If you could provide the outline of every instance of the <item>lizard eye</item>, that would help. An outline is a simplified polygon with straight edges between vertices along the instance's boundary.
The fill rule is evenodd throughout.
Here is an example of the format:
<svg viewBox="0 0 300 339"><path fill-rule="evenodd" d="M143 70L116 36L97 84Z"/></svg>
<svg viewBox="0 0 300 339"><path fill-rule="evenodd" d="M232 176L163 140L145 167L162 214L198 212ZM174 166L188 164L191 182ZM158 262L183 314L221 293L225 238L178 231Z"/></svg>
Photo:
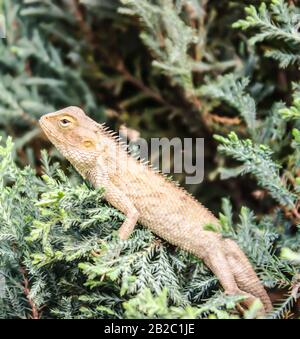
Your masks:
<svg viewBox="0 0 300 339"><path fill-rule="evenodd" d="M60 126L64 128L69 127L72 123L73 122L68 119L64 117L65 118L60 119L59 122Z"/></svg>

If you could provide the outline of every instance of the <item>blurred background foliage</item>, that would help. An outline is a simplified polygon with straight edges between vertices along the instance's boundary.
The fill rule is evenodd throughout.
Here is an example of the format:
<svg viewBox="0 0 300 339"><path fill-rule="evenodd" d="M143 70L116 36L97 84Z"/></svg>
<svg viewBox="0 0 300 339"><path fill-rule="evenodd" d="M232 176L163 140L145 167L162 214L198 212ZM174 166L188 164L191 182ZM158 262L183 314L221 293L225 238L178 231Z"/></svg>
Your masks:
<svg viewBox="0 0 300 339"><path fill-rule="evenodd" d="M226 71L236 71L239 75L253 77L258 68L264 71L257 73L257 79L253 78L249 89L261 103L271 101L271 94L276 95L275 90L284 94L281 82L276 90L273 81L263 85L264 78L277 77L271 64L268 72L264 62L246 43L246 38L239 39L240 32L232 28L231 24L243 15L245 4L238 1L221 2L215 1L178 1L174 7L167 1L153 8L152 13L147 2L127 7L116 1L96 1L15 1L3 2L7 18L7 39L1 40L1 81L0 122L4 133L14 137L22 163L29 163L38 167L39 149L46 146L36 122L42 114L70 105L79 105L100 122L108 119L110 126L117 130L122 123L140 132L142 137L202 137L206 138L205 153L206 174L209 179L205 185L190 187L194 194L203 198L207 204L217 209L220 201L219 196L227 194L229 190L237 195L232 197L239 206L246 200L253 200L247 182L235 181L220 182L215 172L220 159L216 159L216 145L212 140L212 134L216 131L226 132L235 129L244 129L234 110L227 106L211 107L211 103L199 98L197 91L206 77L215 78ZM149 18L127 15L139 10ZM154 26L143 30L146 19ZM259 68L258 59L263 64Z"/></svg>
<svg viewBox="0 0 300 339"><path fill-rule="evenodd" d="M7 18L7 38L1 41L1 59L0 64L1 80L0 121L2 134L14 136L21 162L39 166L39 148L47 146L37 124L38 118L43 114L70 105L79 105L98 121L108 121L109 125L117 130L122 124L139 131L142 137L205 137L205 154L206 178L205 185L193 185L189 189L211 207L217 211L220 206L220 198L230 191L236 207L240 207L245 203L258 206L257 201L252 194L255 183L248 179L219 181L216 171L223 161L217 157L216 144L212 139L213 132L226 133L235 129L247 136L247 130L239 116L239 110L253 116L264 117L274 101L291 101L291 83L298 78L295 66L287 72L282 72L275 63L263 58L263 46L255 50L239 30L232 28L232 24L243 15L246 2L234 1L179 1L174 4L165 0L154 7L147 2L87 1L2 1ZM220 95L209 92L209 88L200 89L204 82L209 82L226 72L234 72L236 77L250 77L250 83L244 86L253 98L243 103L236 101L236 107L230 102L219 103ZM274 139L273 131L284 134L284 122L278 119L265 131L264 142Z"/></svg>
<svg viewBox="0 0 300 339"><path fill-rule="evenodd" d="M2 148L2 171L3 187L10 187L15 182L16 205L21 203L25 186L18 186L25 177L34 181L35 192L27 198L23 213L33 213L30 201L44 201L41 195L49 184L41 182L39 175L46 172L49 178L57 176L42 160L41 150L46 148L65 170L67 165L45 138L38 125L40 115L71 105L78 105L97 121L105 122L115 130L125 126L147 139L154 137L205 137L205 182L187 188L208 207L220 215L226 232L240 243L256 267L266 285L273 289L274 301L283 297L275 288L281 286L292 290L274 312L273 317L287 316L288 311L296 305L298 282L299 251L300 131L299 49L300 45L299 21L300 9L298 0L241 1L193 0L1 0L0 5L6 19L7 37L0 40L0 132L4 141L11 135L15 146ZM112 286L105 286L105 308L85 308L79 316L91 317L106 314L133 317L140 315L151 317L152 308L143 307L143 303L162 305L152 316L170 317L229 316L235 302L217 294L199 309L168 309L168 295L175 303L185 305L192 300L195 305L202 301L213 291L216 281L203 268L199 269L199 276L182 291L188 270L184 273L168 248L170 258L161 259L160 269L182 273L182 281L176 283L168 278L160 284L161 295L157 297L150 293L159 294L151 281L133 289L128 287L130 280L112 278ZM46 273L36 271L28 260L35 251L34 263L72 262L72 279L82 287L84 277L77 272L78 259L86 258L80 267L89 276L89 283L93 284L96 277L108 272L97 262L90 265L90 251L98 246L94 238L106 236L93 230L88 243L84 244L85 234L81 234L83 251L73 258L68 258L69 248L56 252L47 246L45 238L33 235L30 221L22 231L21 239L31 233L31 241L41 240L43 247L26 247L19 255L32 276L48 280L65 279L62 289L52 300L57 301L63 295L62 304L44 312L49 316L66 317L78 316L80 307L67 296L67 279L63 274L44 277ZM50 197L53 215L48 215L48 224L43 221L46 212L36 207L30 220L36 220L33 229L57 224L62 208L71 219L66 201L60 197L53 181L48 189L55 195ZM97 208L89 199L94 196L91 190L76 187L79 178L71 171L72 187L82 199L81 208ZM16 233L14 223L2 212L2 257L10 247L9 232ZM16 170L9 180L9 166L13 167L15 163L21 168L28 165L35 169L38 176ZM117 229L116 211L101 211ZM56 237L67 237L73 247L76 236L67 229ZM92 305L101 300L100 295L88 298L84 292L81 300ZM130 296L122 312L120 304L127 290ZM59 181L64 193L67 184L60 171ZM45 293L36 303L42 306L50 292ZM7 196L3 193L2 209L7 209ZM20 305L20 312L12 316L28 317ZM184 175L176 175L175 179L184 185ZM138 241L151 236L145 231ZM183 265L187 265L186 259L178 255ZM158 259L151 250L150 260ZM17 281L21 272L12 275ZM113 262L114 268L123 263ZM96 220L92 220L101 224L106 220ZM170 285L177 287L170 293ZM236 224L240 225L237 231L233 229ZM232 205L227 201L223 197L229 197ZM131 297L142 291L136 299ZM193 295L199 289L199 296Z"/></svg>

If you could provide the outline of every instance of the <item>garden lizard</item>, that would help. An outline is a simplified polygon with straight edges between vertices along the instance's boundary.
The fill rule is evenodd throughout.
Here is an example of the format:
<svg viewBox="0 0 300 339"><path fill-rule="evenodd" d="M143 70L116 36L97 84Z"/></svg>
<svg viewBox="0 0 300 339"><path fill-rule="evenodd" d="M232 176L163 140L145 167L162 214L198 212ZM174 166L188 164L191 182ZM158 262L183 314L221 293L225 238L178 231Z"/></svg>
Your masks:
<svg viewBox="0 0 300 339"><path fill-rule="evenodd" d="M205 226L210 223L219 226L219 220L186 191L154 170L149 166L133 158L108 129L102 124L97 123L86 115L80 108L72 106L53 113L43 115L40 120L40 125L47 136L60 152L67 158L80 174L97 188L104 188L104 198L127 217L119 230L119 237L124 240L128 239L133 231L137 222L153 231L156 235L202 259L205 263L217 277L228 295L245 295L245 300L241 302L240 308L248 308L255 300L260 299L263 305L261 312L269 312L272 308L271 301L246 256L234 241L230 239L224 239L220 233L207 230Z"/></svg>

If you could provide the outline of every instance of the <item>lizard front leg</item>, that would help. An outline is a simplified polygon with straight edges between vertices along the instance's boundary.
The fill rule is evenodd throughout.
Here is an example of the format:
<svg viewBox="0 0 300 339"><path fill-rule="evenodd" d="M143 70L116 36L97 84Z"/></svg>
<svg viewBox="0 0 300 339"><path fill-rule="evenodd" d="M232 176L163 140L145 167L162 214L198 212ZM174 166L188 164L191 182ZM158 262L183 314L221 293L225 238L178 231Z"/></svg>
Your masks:
<svg viewBox="0 0 300 339"><path fill-rule="evenodd" d="M119 230L119 235L120 239L125 240L129 238L132 233L137 222L139 217L139 213L133 204L127 196L122 193L119 189L112 185L110 185L105 192L105 197L107 201L115 207L126 215L126 218Z"/></svg>
<svg viewBox="0 0 300 339"><path fill-rule="evenodd" d="M128 239L132 233L137 222L140 214L132 202L126 195L126 194L119 189L110 181L108 173L106 169L107 167L103 166L98 160L94 171L89 173L89 178L93 185L98 188L103 187L105 190L104 196L106 200L118 210L125 214L126 218L119 230L119 237L123 240Z"/></svg>

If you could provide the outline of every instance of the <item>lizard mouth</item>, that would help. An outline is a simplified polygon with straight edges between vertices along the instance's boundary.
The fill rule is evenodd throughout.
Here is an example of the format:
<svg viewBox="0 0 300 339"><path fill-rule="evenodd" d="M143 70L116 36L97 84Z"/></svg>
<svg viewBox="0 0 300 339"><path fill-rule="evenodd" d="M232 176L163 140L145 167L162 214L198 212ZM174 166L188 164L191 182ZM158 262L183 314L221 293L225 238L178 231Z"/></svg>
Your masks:
<svg viewBox="0 0 300 339"><path fill-rule="evenodd" d="M50 127L46 120L46 116L42 116L39 120L39 125L40 123L41 128L49 140L57 147L57 143L61 140L62 140L62 137L58 136L60 135L56 133ZM76 146L70 142L66 139L64 139L64 143L65 143L71 146Z"/></svg>
<svg viewBox="0 0 300 339"><path fill-rule="evenodd" d="M39 119L39 123L42 129L46 135L47 137L51 136L55 136L54 137L56 136L52 133L54 132L51 132L45 121L45 117L43 116Z"/></svg>
<svg viewBox="0 0 300 339"><path fill-rule="evenodd" d="M58 139L59 141L59 138L56 133L53 132L53 130L51 130L46 120L45 116L43 116L39 119L39 123L43 131L47 137L51 142L55 144Z"/></svg>

